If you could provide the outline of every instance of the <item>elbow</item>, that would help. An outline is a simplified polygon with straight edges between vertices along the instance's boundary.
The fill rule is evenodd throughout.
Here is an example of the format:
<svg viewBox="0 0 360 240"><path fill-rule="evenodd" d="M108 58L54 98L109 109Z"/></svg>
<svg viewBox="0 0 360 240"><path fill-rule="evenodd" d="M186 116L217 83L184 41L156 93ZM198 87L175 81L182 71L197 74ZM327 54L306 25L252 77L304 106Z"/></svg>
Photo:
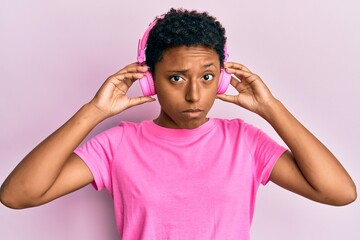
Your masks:
<svg viewBox="0 0 360 240"><path fill-rule="evenodd" d="M13 199L2 196L0 196L0 202L5 206L9 208L18 210L19 209L23 209L31 207L32 206L26 205L25 205L17 201L14 201Z"/></svg>
<svg viewBox="0 0 360 240"><path fill-rule="evenodd" d="M5 206L12 209L21 209L24 208L20 206L10 200L6 199L7 198L0 197L0 202Z"/></svg>
<svg viewBox="0 0 360 240"><path fill-rule="evenodd" d="M12 209L23 209L28 207L30 207L25 205L10 193L7 191L6 187L2 186L0 190L0 202L5 206Z"/></svg>
<svg viewBox="0 0 360 240"><path fill-rule="evenodd" d="M19 186L10 186L10 185L6 180L2 185L0 189L0 202L5 206L12 209L23 209L27 208L34 207L44 204L46 202L43 197L35 194L34 191L30 191L23 187Z"/></svg>
<svg viewBox="0 0 360 240"><path fill-rule="evenodd" d="M14 205L13 201L9 197L6 193L6 189L5 191L4 187L1 187L0 192L0 202L5 206L9 208L15 208Z"/></svg>
<svg viewBox="0 0 360 240"><path fill-rule="evenodd" d="M357 185L353 184L351 186L346 189L344 189L338 195L336 200L332 201L331 205L340 206L344 206L353 203L357 198L357 193L356 186Z"/></svg>
<svg viewBox="0 0 360 240"><path fill-rule="evenodd" d="M347 196L346 200L343 205L347 205L353 202L357 199L357 193L356 186L355 184L351 184L353 185L350 190L348 190Z"/></svg>
<svg viewBox="0 0 360 240"><path fill-rule="evenodd" d="M339 206L337 207L349 205L355 201L356 201L357 197L357 193L356 186L353 182L349 183L343 184L337 186L336 188L332 188L332 189L325 192L322 192L316 191L315 198L309 198L320 203L333 206Z"/></svg>
<svg viewBox="0 0 360 240"><path fill-rule="evenodd" d="M7 195L3 189L1 189L0 194L0 202L5 206L12 209L21 209L21 207L15 202L17 201L14 201L11 197Z"/></svg>

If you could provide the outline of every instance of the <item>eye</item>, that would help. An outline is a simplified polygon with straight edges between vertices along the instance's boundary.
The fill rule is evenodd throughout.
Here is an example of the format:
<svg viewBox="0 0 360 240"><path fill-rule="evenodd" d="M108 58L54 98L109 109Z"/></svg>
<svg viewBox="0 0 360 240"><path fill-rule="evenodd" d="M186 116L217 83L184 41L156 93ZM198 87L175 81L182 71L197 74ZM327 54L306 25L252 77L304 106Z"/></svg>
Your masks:
<svg viewBox="0 0 360 240"><path fill-rule="evenodd" d="M203 78L205 81L209 81L213 80L214 76L211 74L205 74L203 77Z"/></svg>
<svg viewBox="0 0 360 240"><path fill-rule="evenodd" d="M177 75L172 75L174 76L170 76L170 80L174 82L179 82L183 81L183 78L181 76Z"/></svg>

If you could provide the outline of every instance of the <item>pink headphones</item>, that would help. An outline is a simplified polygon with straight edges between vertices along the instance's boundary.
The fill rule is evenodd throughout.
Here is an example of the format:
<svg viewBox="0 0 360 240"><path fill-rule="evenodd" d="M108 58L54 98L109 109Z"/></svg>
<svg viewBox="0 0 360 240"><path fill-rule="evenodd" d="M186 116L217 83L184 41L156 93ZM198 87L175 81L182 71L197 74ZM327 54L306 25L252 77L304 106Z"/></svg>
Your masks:
<svg viewBox="0 0 360 240"><path fill-rule="evenodd" d="M139 41L138 46L138 52L137 59L138 63L141 63L145 61L145 50L147 43L148 37L151 30L156 24L159 18L160 19L161 19L165 16L161 16L161 17L156 19L150 24L148 28L145 32L143 36ZM144 96L148 96L155 95L156 93L154 83L151 72L147 71L146 73L145 71L145 75L143 78L139 79L140 85ZM220 76L218 86L217 93L220 94L224 93L227 89L231 79L231 74L227 73L224 68L221 68ZM224 60L225 62L228 58L229 54L228 56L226 45L225 45L224 49L224 53L225 57Z"/></svg>

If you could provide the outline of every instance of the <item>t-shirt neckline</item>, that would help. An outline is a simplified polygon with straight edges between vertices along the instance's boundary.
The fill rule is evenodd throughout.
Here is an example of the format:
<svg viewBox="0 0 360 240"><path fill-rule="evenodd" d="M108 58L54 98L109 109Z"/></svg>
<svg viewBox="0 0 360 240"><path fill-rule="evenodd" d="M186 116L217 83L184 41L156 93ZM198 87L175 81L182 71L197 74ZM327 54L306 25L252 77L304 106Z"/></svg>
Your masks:
<svg viewBox="0 0 360 240"><path fill-rule="evenodd" d="M215 125L215 119L209 117L208 121L199 126L199 127L191 129L178 129L168 128L157 125L154 121L155 120L148 120L144 122L149 132L156 137L157 137L169 140L179 140L179 138L190 138L198 136L206 133L210 131Z"/></svg>

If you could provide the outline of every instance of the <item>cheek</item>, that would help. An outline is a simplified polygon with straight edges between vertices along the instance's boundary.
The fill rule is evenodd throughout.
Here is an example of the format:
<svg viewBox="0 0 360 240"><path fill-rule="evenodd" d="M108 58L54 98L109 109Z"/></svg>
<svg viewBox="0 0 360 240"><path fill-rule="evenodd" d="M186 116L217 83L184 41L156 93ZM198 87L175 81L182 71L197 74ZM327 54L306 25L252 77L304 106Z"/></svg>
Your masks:
<svg viewBox="0 0 360 240"><path fill-rule="evenodd" d="M216 99L217 91L218 87L218 83L216 80L216 83L210 88L212 89L206 89L206 91L204 91L204 96L203 94L204 101L206 98L206 101L211 107L212 105Z"/></svg>
<svg viewBox="0 0 360 240"><path fill-rule="evenodd" d="M210 86L212 87L206 87L206 90L205 88L203 92L204 94L202 95L208 99L214 99L215 101L218 87L218 81L216 81Z"/></svg>
<svg viewBox="0 0 360 240"><path fill-rule="evenodd" d="M161 107L161 108L166 109L170 109L170 110L176 106L176 99L180 98L174 93L174 92L167 88L163 85L159 85L158 88L156 84L155 85L157 95L157 99Z"/></svg>
<svg viewBox="0 0 360 240"><path fill-rule="evenodd" d="M212 94L212 95L207 97L206 100L208 107L211 108L211 107L214 103L216 98L216 94Z"/></svg>
<svg viewBox="0 0 360 240"><path fill-rule="evenodd" d="M157 79L154 83L156 93L159 100L159 101L163 101L166 102L166 101L170 96L169 97L171 91L170 91L169 87L168 87L164 84L159 81L165 81L162 79Z"/></svg>

